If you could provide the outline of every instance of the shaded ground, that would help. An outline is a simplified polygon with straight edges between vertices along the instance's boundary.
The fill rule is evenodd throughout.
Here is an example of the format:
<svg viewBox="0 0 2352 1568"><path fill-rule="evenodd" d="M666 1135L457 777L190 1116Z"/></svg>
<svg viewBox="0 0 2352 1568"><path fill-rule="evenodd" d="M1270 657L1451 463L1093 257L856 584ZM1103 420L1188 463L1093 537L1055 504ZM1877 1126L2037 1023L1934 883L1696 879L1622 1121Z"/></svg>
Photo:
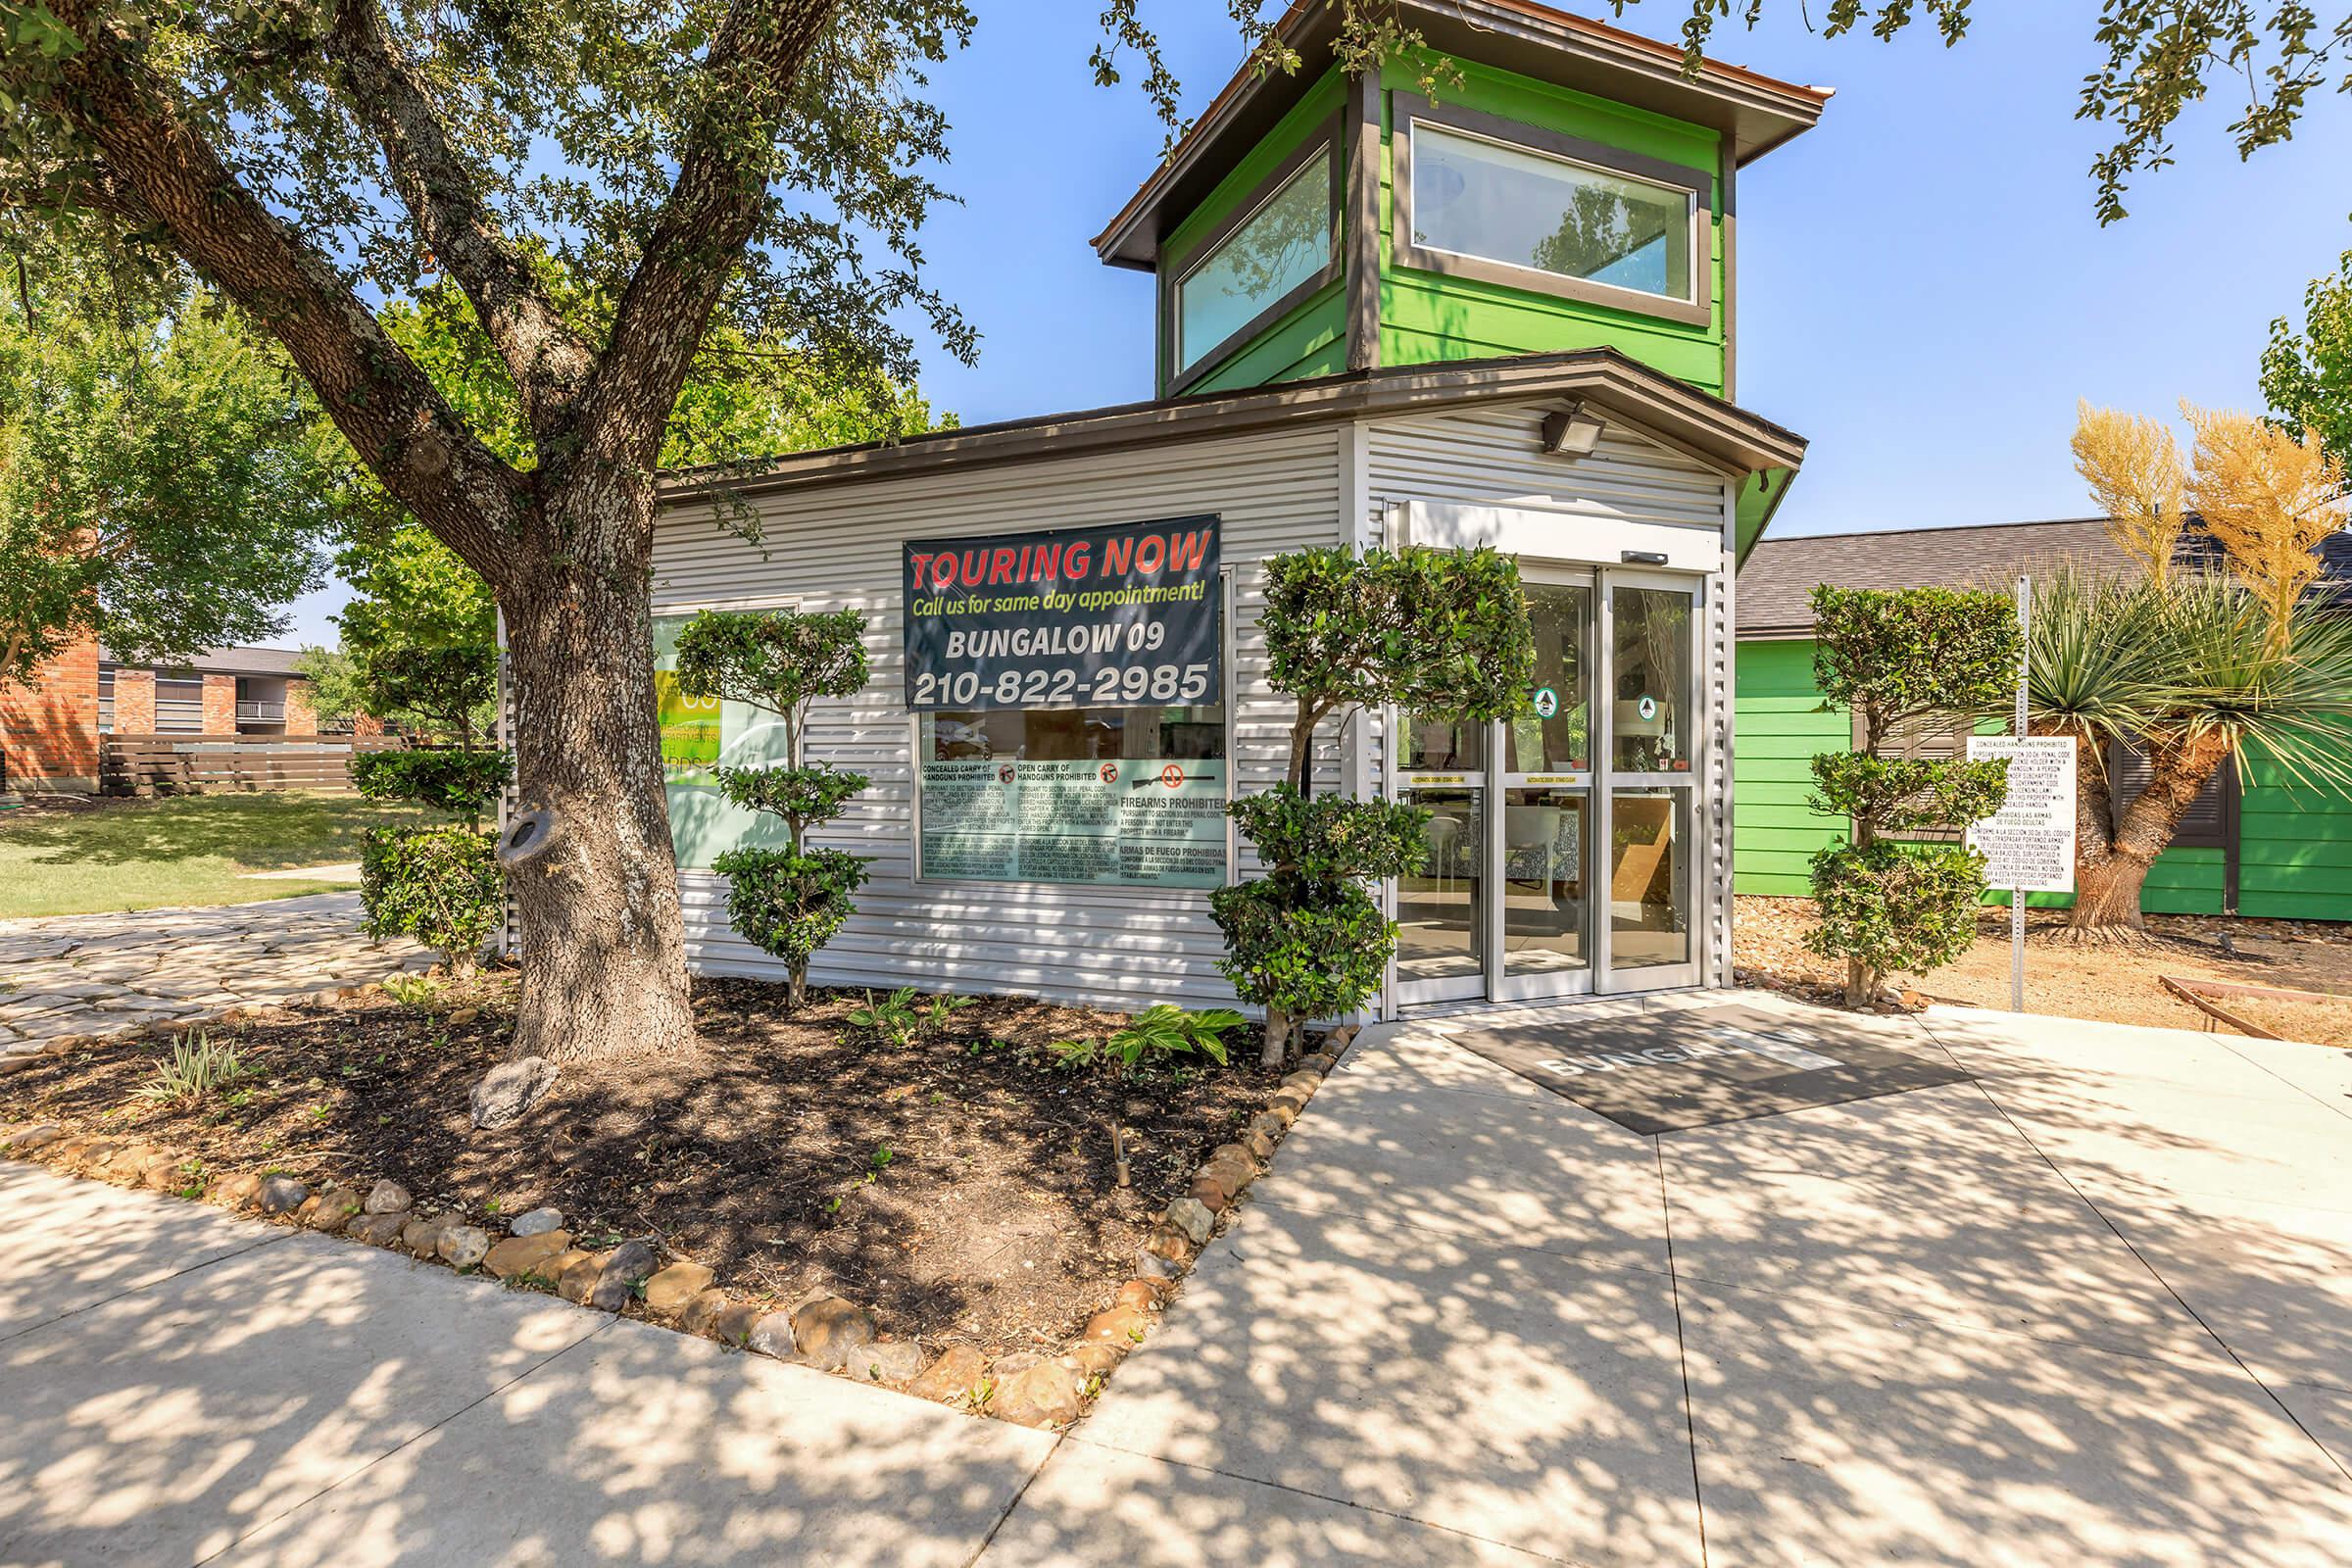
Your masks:
<svg viewBox="0 0 2352 1568"><path fill-rule="evenodd" d="M45 796L28 807L0 812L0 920L46 915L233 904L329 891L341 885L337 880L240 880L244 873L356 860L368 827L420 821L424 816L411 808L306 790L132 799Z"/></svg>
<svg viewBox="0 0 2352 1568"><path fill-rule="evenodd" d="M1932 1568L2344 1568L2352 1542L2352 1055L2310 1046L1938 1007L1895 1018L1818 1011L1782 998L1740 994L1740 1008L1780 1014L1778 1040L1830 1049L1819 1028L1959 1068L1966 1082L1641 1138L1451 1042L1506 1031L1532 1055L1614 1024L1630 1074L1653 1048L1688 1044L1722 998L1615 999L1460 1015L1370 1030L1326 1085L1233 1226L1207 1248L1163 1320L1054 1453L982 1555L979 1568L1454 1568L1561 1563L1727 1568L1835 1564Z"/></svg>
<svg viewBox="0 0 2352 1568"><path fill-rule="evenodd" d="M706 1047L692 1056L567 1070L550 1099L515 1128L483 1133L466 1116L467 1092L508 1046L514 982L496 975L406 1005L376 993L332 1006L277 1009L210 1037L234 1046L249 1076L206 1100L170 1106L137 1098L172 1048L158 1036L101 1042L0 1080L0 1122L43 1119L197 1157L190 1183L225 1171L285 1172L312 1184L399 1180L424 1209L455 1210L474 1220L553 1203L586 1247L637 1236L712 1268L726 1290L790 1302L826 1291L868 1306L888 1333L1005 1351L1066 1342L1129 1276L1152 1222L1213 1146L1230 1139L1276 1086L1253 1069L1171 1070L1137 1078L1058 1066L1051 1046L1115 1028L1118 1017L1005 999L980 999L900 1046L847 1022L862 995L817 992L802 1018L781 1017L781 988L743 980L698 981L695 1004ZM1131 1186L1118 1187L1110 1133L1117 1120L1131 1136Z"/></svg>
<svg viewBox="0 0 2352 1568"><path fill-rule="evenodd" d="M2323 922L2160 915L2148 917L2152 940L2146 946L2077 948L2049 940L2064 918L2060 911L2029 910L2026 1010L2043 1014L2189 1029L2223 1026L2163 988L2162 976L2342 993L2343 1003L2294 1008L2298 1030L2288 1037L2339 1044L2352 1029L2352 927ZM1842 965L1805 950L1801 938L1815 923L1811 900L1742 897L1737 900L1734 942L1736 969L1741 981L1832 1003L1842 993ZM2011 952L2007 909L1987 909L1980 918L1980 935L1970 952L1954 964L1903 982L1933 1000L2006 1010L2010 1000Z"/></svg>

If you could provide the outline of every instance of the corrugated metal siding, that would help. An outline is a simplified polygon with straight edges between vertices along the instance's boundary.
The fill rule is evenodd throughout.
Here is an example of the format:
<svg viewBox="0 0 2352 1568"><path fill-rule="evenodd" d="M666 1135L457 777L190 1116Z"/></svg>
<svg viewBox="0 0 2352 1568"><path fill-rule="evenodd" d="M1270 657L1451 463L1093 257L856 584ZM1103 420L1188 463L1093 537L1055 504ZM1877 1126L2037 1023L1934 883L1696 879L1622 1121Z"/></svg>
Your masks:
<svg viewBox="0 0 2352 1568"><path fill-rule="evenodd" d="M919 883L913 879L913 726L903 698L900 545L907 539L1092 525L1208 512L1222 514L1224 561L1235 569L1235 697L1256 691L1234 711L1232 772L1244 794L1278 781L1287 745L1288 706L1263 690L1261 560L1268 555L1341 540L1339 426L972 469L950 469L807 491L762 504L763 543L748 543L703 509L667 514L656 533L655 612L789 594L808 610L853 608L868 614L872 679L858 698L818 704L808 732L811 755L868 773L874 783L813 840L873 858L857 914L810 966L818 983L1026 992L1057 1000L1128 1005L1231 1002L1231 989L1213 967L1223 949L1202 893L1015 884ZM734 936L725 919L723 883L707 873L681 872L690 958L706 972L780 976L783 966Z"/></svg>
<svg viewBox="0 0 2352 1568"><path fill-rule="evenodd" d="M1374 422L1369 427L1368 537L1383 544L1387 507L1399 501L1463 502L1689 527L1712 535L1727 565L1732 498L1721 474L1683 455L1612 426L1592 455L1569 462L1541 451L1541 424L1556 399L1522 405L1450 412ZM1720 569L1706 576L1707 645L1703 655L1710 745L1694 784L1694 801L1707 842L1697 861L1711 888L1700 915L1704 940L1701 979L1728 981L1730 970L1731 809L1725 797L1732 774L1731 675L1733 654L1729 572Z"/></svg>

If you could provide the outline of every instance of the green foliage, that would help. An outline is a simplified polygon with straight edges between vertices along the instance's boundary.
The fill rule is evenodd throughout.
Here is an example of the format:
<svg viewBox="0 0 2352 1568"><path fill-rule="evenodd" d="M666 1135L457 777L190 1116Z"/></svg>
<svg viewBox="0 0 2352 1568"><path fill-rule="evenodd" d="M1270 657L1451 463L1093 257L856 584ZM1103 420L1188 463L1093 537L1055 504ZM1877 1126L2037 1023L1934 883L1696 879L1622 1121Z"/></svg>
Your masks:
<svg viewBox="0 0 2352 1568"><path fill-rule="evenodd" d="M78 637L96 635L124 662L177 663L207 646L262 642L283 629L282 606L317 584L323 564L318 542L332 523L333 444L320 434L314 406L290 385L282 358L226 315L217 297L199 287L114 288L102 265L45 251L31 261L40 285L0 292L0 686L28 678L34 665Z"/></svg>
<svg viewBox="0 0 2352 1568"><path fill-rule="evenodd" d="M676 654L679 688L688 695L746 703L778 713L785 723L787 767L717 769L721 793L735 805L780 816L789 828L790 850L734 849L714 858L712 869L733 879L729 894L730 918L739 934L787 962L790 979L788 1005L796 1007L805 996L807 962L854 911L854 894L866 878L864 859L842 851L807 849L807 828L838 817L850 798L869 783L865 775L801 760L808 707L816 698L850 696L864 687L868 668L862 612L699 612L679 634Z"/></svg>
<svg viewBox="0 0 2352 1568"><path fill-rule="evenodd" d="M347 725L368 710L366 701L360 690L357 667L351 656L339 648L305 645L295 662L295 672L309 682L312 710L322 725Z"/></svg>
<svg viewBox="0 0 2352 1568"><path fill-rule="evenodd" d="M2303 329L2297 333L2284 317L2275 319L2261 362L2261 387L2275 419L2299 437L2305 429L2317 429L2327 450L2352 469L2352 250L2341 256L2335 275L2316 278L2306 290Z"/></svg>
<svg viewBox="0 0 2352 1568"><path fill-rule="evenodd" d="M748 941L787 962L794 980L793 1006L800 1003L808 957L834 936L854 909L854 894L869 875L865 858L830 848L807 851L737 848L713 857L713 871L730 879L728 897L729 923Z"/></svg>
<svg viewBox="0 0 2352 1568"><path fill-rule="evenodd" d="M1159 1004L1131 1018L1128 1024L1110 1034L1104 1043L1106 1053L1131 1070L1148 1061L1155 1062L1196 1054L1205 1054L1222 1066L1229 1058L1223 1036L1247 1022L1241 1013L1223 1007L1194 1013L1168 1004Z"/></svg>
<svg viewBox="0 0 2352 1568"><path fill-rule="evenodd" d="M1211 911L1229 950L1218 965L1244 1000L1300 1021L1352 1011L1379 992L1396 931L1368 891L1355 881L1306 881L1279 877L1241 883L1210 892Z"/></svg>
<svg viewBox="0 0 2352 1568"><path fill-rule="evenodd" d="M476 822L513 777L510 758L498 752L439 750L387 750L354 753L349 766L360 795L370 800L411 802Z"/></svg>
<svg viewBox="0 0 2352 1568"><path fill-rule="evenodd" d="M1983 858L1947 846L1914 852L1884 843L1887 835L1932 826L1963 826L1998 810L2006 797L2006 766L1999 763L1881 757L1878 751L1905 721L1933 718L1953 727L1993 710L2015 691L2024 650L2014 605L2004 594L1978 591L1843 589L1824 584L1813 593L1816 681L1829 703L1852 708L1865 743L1859 751L1816 758L1817 808L1850 815L1854 842L1825 849L1813 858L1812 884L1822 919L1806 940L1820 953L1848 959L1846 999L1853 1005L1869 1001L1892 969L1921 970L1951 961L1973 936L1975 911L1984 890Z"/></svg>
<svg viewBox="0 0 2352 1568"><path fill-rule="evenodd" d="M1515 561L1487 548L1450 552L1422 547L1357 553L1345 547L1303 551L1267 560L1263 621L1270 686L1297 699L1301 728L1352 708L1392 703L1427 717L1478 721L1510 716L1522 710L1533 675L1533 638ZM1295 730L1292 780L1304 788L1303 736Z"/></svg>
<svg viewBox="0 0 2352 1568"><path fill-rule="evenodd" d="M1882 836L1979 820L1999 811L2006 798L2007 764L1997 761L1946 761L1913 758L1889 758L1854 752L1819 754L1811 766L1820 794L1810 803L1816 811L1871 819Z"/></svg>
<svg viewBox="0 0 2352 1568"><path fill-rule="evenodd" d="M849 799L869 786L868 776L820 762L801 767L720 767L715 774L722 797L739 808L775 814L790 823L808 824L831 820L841 814Z"/></svg>
<svg viewBox="0 0 2352 1568"><path fill-rule="evenodd" d="M922 1014L914 986L901 988L877 1002L871 990L866 991L864 1005L852 1009L847 1016L852 1026L865 1030L897 1046L905 1046L914 1041L922 1026Z"/></svg>
<svg viewBox="0 0 2352 1568"><path fill-rule="evenodd" d="M1279 1061L1290 1024L1351 1009L1377 992L1395 943L1395 925L1382 916L1366 883L1404 873L1420 862L1427 812L1393 803L1311 796L1313 737L1322 719L1356 708L1389 704L1425 716L1477 723L1521 712L1535 670L1533 633L1515 560L1486 548L1458 552L1410 546L1402 550L1315 549L1268 560L1263 619L1270 684L1296 700L1287 781L1272 791L1235 802L1228 809L1273 873L1267 879L1213 891L1210 906L1228 946L1220 965L1244 999L1269 1008L1266 1061Z"/></svg>
<svg viewBox="0 0 2352 1568"><path fill-rule="evenodd" d="M1965 953L1976 934L1976 912L1984 890L1984 858L1955 845L1902 845L1881 842L1867 846L1836 845L1819 850L1812 858L1812 886L1820 921L1804 938L1815 953L1860 962L1874 979L1896 971L1919 972L1947 964Z"/></svg>
<svg viewBox="0 0 2352 1568"><path fill-rule="evenodd" d="M1358 801L1337 796L1302 798L1287 783L1266 792L1235 801L1227 809L1272 871L1315 881L1400 876L1418 867L1425 853L1428 810L1386 801Z"/></svg>
<svg viewBox="0 0 2352 1568"><path fill-rule="evenodd" d="M194 1030L174 1041L171 1060L159 1063L149 1080L134 1092L137 1099L151 1102L177 1104L201 1100L255 1073L245 1065L235 1045L226 1041L215 1043L205 1031Z"/></svg>
<svg viewBox="0 0 2352 1568"><path fill-rule="evenodd" d="M2185 751L2209 742L2239 760L2256 758L2289 783L2352 795L2352 763L2343 741L2352 719L2352 620L2308 594L2291 613L2285 648L2272 642L2264 608L2222 572L2175 572L2167 582L2104 576L2066 566L2037 581L2028 656L2029 704L2035 729L2135 748Z"/></svg>
<svg viewBox="0 0 2352 1568"><path fill-rule="evenodd" d="M2006 596L1991 592L1929 588L1902 590L1848 589L1823 583L1814 590L1816 682L1827 703L1862 712L1873 749L1901 721L1928 714L1973 715L1994 710L2015 692L2021 645L2014 605Z"/></svg>
<svg viewBox="0 0 2352 1568"><path fill-rule="evenodd" d="M370 829L362 860L362 891L366 933L376 940L405 935L441 952L448 969L460 973L471 968L503 917L503 884L494 836L466 825Z"/></svg>
<svg viewBox="0 0 2352 1568"><path fill-rule="evenodd" d="M693 698L718 697L759 707L785 716L796 743L809 704L817 698L855 695L866 683L868 662L863 637L866 619L858 611L832 612L702 612L678 634L675 666L680 690Z"/></svg>

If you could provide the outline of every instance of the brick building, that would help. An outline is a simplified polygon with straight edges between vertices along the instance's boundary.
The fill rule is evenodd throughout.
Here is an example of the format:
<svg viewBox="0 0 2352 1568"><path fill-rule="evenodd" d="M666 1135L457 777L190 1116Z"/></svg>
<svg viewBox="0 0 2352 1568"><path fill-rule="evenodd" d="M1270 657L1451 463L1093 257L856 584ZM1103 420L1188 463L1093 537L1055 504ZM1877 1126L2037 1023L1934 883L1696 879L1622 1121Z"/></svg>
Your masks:
<svg viewBox="0 0 2352 1568"><path fill-rule="evenodd" d="M0 788L87 793L100 785L102 737L109 734L312 735L318 729L306 679L295 672L296 652L270 648L205 649L185 667L123 664L94 641L83 641L40 665L31 684L0 686Z"/></svg>

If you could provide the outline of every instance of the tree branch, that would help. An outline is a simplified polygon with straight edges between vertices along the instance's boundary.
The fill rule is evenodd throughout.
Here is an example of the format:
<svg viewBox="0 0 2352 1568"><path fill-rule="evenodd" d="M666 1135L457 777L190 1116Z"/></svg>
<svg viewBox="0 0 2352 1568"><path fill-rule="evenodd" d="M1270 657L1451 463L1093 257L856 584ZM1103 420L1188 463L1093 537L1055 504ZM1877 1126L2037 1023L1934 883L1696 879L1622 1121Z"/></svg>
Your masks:
<svg viewBox="0 0 2352 1568"><path fill-rule="evenodd" d="M104 177L171 232L180 253L282 344L339 429L390 492L495 584L507 575L507 549L527 512L527 485L462 423L418 368L396 346L327 258L273 215L242 184L100 17L94 0L53 0L52 9L84 45L60 71L60 108L102 153Z"/></svg>
<svg viewBox="0 0 2352 1568"><path fill-rule="evenodd" d="M649 469L658 458L665 423L726 280L755 230L767 195L766 160L774 145L773 125L788 113L794 83L836 10L837 0L733 0L705 59L703 96L670 191L639 265L617 303L610 344L581 402L577 425L585 449L609 463Z"/></svg>
<svg viewBox="0 0 2352 1568"><path fill-rule="evenodd" d="M481 325L513 375L533 432L545 436L557 429L593 367L593 353L550 302L524 259L494 225L475 178L452 143L423 84L403 56L376 0L339 0L328 49L345 75L353 104L384 152L394 189L416 220L425 244L469 299Z"/></svg>

